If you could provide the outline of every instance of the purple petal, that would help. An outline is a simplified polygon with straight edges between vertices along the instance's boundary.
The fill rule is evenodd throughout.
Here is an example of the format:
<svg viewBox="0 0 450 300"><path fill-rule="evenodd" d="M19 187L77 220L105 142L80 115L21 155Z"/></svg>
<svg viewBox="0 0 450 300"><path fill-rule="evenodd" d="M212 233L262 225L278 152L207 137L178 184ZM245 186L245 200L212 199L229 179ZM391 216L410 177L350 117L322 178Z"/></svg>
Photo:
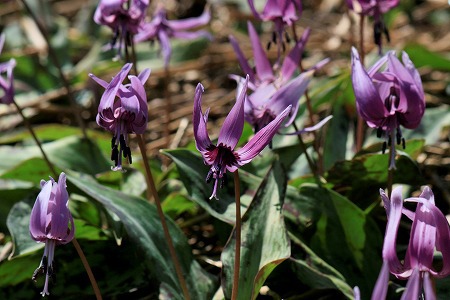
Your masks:
<svg viewBox="0 0 450 300"><path fill-rule="evenodd" d="M153 21L152 22L142 25L142 30L141 30L135 35L134 36L134 42L137 43L148 40L152 40L156 38L159 30L159 24L155 24L157 23Z"/></svg>
<svg viewBox="0 0 450 300"><path fill-rule="evenodd" d="M244 105L249 77L247 74L245 82L243 86L240 94L237 99L235 104L227 116L224 122L220 131L218 141L218 145L222 144L224 146L229 148L234 149L239 140L242 134L244 123Z"/></svg>
<svg viewBox="0 0 450 300"><path fill-rule="evenodd" d="M196 88L194 100L193 121L193 128L195 141L197 150L203 154L207 152L207 148L209 148L212 144L212 143L208 135L207 128L207 113L205 117L203 116L201 106L202 93L204 92L203 86L199 83Z"/></svg>
<svg viewBox="0 0 450 300"><path fill-rule="evenodd" d="M310 34L310 28L306 28L300 40L296 44L285 58L282 65L281 70L282 79L286 81L290 79L292 75L299 65L301 61L303 50L308 39Z"/></svg>
<svg viewBox="0 0 450 300"><path fill-rule="evenodd" d="M248 29L251 41L253 52L255 64L256 71L256 75L261 82L273 82L275 78L272 69L272 67L263 48L260 43L259 36L252 24L248 21Z"/></svg>
<svg viewBox="0 0 450 300"><path fill-rule="evenodd" d="M63 239L67 236L67 232L69 220L70 212L68 208L68 195L66 187L66 177L64 173L61 173L59 177L58 182L53 184L52 191L53 195L49 204L49 210L51 217L51 221L50 238L55 239Z"/></svg>
<svg viewBox="0 0 450 300"><path fill-rule="evenodd" d="M109 83L95 76L94 74L90 73L89 72L89 76L96 82L104 88L106 89L108 87Z"/></svg>
<svg viewBox="0 0 450 300"><path fill-rule="evenodd" d="M283 133L283 135L298 135L303 133L315 131L319 129L325 125L333 116L331 115L325 118L318 123L310 127L306 127L301 130L297 131L293 133Z"/></svg>
<svg viewBox="0 0 450 300"><path fill-rule="evenodd" d="M363 67L360 60L357 50L352 46L352 79L353 87L356 99L356 105L359 113L363 119L367 122L370 127L377 127L381 126L386 116L387 112L378 92L373 84L371 79Z"/></svg>
<svg viewBox="0 0 450 300"><path fill-rule="evenodd" d="M101 98L98 110L99 113L104 110L109 108L110 110L113 106L114 102L116 96L123 81L126 77L130 70L131 70L132 64L128 63L123 66L123 67L119 73L115 76L109 84Z"/></svg>
<svg viewBox="0 0 450 300"><path fill-rule="evenodd" d="M277 17L281 17L284 15L284 11L282 11L282 7L281 6L278 2L278 0L267 0L266 4L263 10L262 15L263 15L265 20L267 20L272 19Z"/></svg>
<svg viewBox="0 0 450 300"><path fill-rule="evenodd" d="M145 84L149 77L151 73L151 70L147 68L143 70L138 76L139 80L141 81L142 85L146 85Z"/></svg>
<svg viewBox="0 0 450 300"><path fill-rule="evenodd" d="M387 261L383 261L382 267L381 269L374 288L372 293L371 300L373 300L386 299L387 289L388 289L389 275L389 265Z"/></svg>
<svg viewBox="0 0 450 300"><path fill-rule="evenodd" d="M170 41L169 37L165 31L161 30L158 33L158 38L160 42L162 55L164 60L164 65L166 68L169 64L169 63L171 56L171 48Z"/></svg>
<svg viewBox="0 0 450 300"><path fill-rule="evenodd" d="M249 75L249 78L250 82L255 83L255 75L253 70L248 63L248 62L239 46L238 42L234 37L230 35L229 40L237 56L240 65L242 70L244 73Z"/></svg>
<svg viewBox="0 0 450 300"><path fill-rule="evenodd" d="M210 10L207 7L202 14L198 17L189 18L181 20L173 20L167 21L168 26L173 30L175 31L179 31L192 29L196 27L202 26L208 24L211 18Z"/></svg>
<svg viewBox="0 0 450 300"><path fill-rule="evenodd" d="M358 286L355 286L353 289L353 293L354 297L353 300L360 300L361 298L360 294L360 290Z"/></svg>
<svg viewBox="0 0 450 300"><path fill-rule="evenodd" d="M256 19L257 18L259 20L261 20L261 15L256 11L253 0L248 0L249 5L252 12Z"/></svg>
<svg viewBox="0 0 450 300"><path fill-rule="evenodd" d="M425 299L428 300L436 300L436 296L432 281L431 282L430 275L428 272L423 272L423 287L425 294Z"/></svg>
<svg viewBox="0 0 450 300"><path fill-rule="evenodd" d="M148 110L146 93L142 81L138 77L134 76L128 76L131 82L131 86L132 92L137 98L138 102L137 104L138 110L136 113L136 118L133 123L133 129L134 133L140 134L144 133L147 127Z"/></svg>
<svg viewBox="0 0 450 300"><path fill-rule="evenodd" d="M239 158L238 161L239 166L246 164L252 160L256 156L269 144L275 134L278 130L281 125L290 112L292 107L289 106L271 122L256 133L245 146L240 149L236 152ZM234 172L236 168L234 169L227 168L230 172Z"/></svg>
<svg viewBox="0 0 450 300"><path fill-rule="evenodd" d="M402 295L401 300L405 300L418 299L419 295L420 283L420 273L419 269L414 269L409 279L404 292Z"/></svg>
<svg viewBox="0 0 450 300"><path fill-rule="evenodd" d="M172 33L173 38L175 38L187 40L191 40L199 38L206 38L210 40L212 40L212 35L207 31L203 30L199 30L194 32L186 31L177 31Z"/></svg>
<svg viewBox="0 0 450 300"><path fill-rule="evenodd" d="M48 213L48 205L50 197L52 190L52 185L51 181L47 181L38 195L34 205L31 212L29 229L32 238L37 241L45 241L46 237L46 229L48 218L49 218Z"/></svg>
<svg viewBox="0 0 450 300"><path fill-rule="evenodd" d="M266 108L270 110L275 116L282 112L287 106L291 105L292 109L290 119L286 122L284 126L287 127L295 120L299 101L301 97L305 92L310 81L313 75L314 71L308 71L301 74L277 91L272 97L267 104Z"/></svg>
<svg viewBox="0 0 450 300"><path fill-rule="evenodd" d="M390 272L396 275L402 274L405 270L404 268L398 259L396 251L396 241L398 230L399 225L402 214L403 203L402 198L402 187L398 186L392 191L391 198L389 202L389 212L388 221L385 234L383 249L383 259L389 263ZM380 190L380 194L382 195L382 198L386 198L384 191Z"/></svg>

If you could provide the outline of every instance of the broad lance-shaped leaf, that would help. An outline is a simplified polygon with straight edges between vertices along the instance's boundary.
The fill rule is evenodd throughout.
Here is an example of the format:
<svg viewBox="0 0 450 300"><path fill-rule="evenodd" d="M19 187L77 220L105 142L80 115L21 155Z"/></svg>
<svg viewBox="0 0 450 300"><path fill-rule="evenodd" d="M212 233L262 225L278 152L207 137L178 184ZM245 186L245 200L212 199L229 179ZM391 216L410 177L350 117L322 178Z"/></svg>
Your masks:
<svg viewBox="0 0 450 300"><path fill-rule="evenodd" d="M123 224L130 238L144 253L143 262L152 266L154 271L153 275L160 280L161 284L160 288L171 294L174 299L183 299L183 295L177 279L174 267L169 254L168 248L158 216L155 206L150 204L142 198L128 195L101 185L95 182L91 177L75 172L67 172L69 182L70 182L100 203L107 209L118 216ZM181 266L187 282L192 299L210 299L215 287L215 283L211 276L200 267L193 257L185 236L171 219L166 218L171 236L173 240Z"/></svg>
<svg viewBox="0 0 450 300"><path fill-rule="evenodd" d="M286 188L286 176L279 162L275 161L272 167L258 189L256 194L242 220L241 268L240 269L238 299L256 299L263 284L272 271L283 261L290 257L291 253L290 242L287 236L282 209ZM233 276L235 240L233 232L222 253L221 258L223 264L222 277L222 287L226 299L229 299L231 295Z"/></svg>

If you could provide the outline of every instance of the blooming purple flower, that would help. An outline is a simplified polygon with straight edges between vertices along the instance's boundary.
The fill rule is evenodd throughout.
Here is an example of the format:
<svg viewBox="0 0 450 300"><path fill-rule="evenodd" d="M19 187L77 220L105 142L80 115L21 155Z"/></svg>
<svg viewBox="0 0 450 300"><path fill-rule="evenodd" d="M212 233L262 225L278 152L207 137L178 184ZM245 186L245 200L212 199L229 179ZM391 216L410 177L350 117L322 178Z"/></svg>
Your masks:
<svg viewBox="0 0 450 300"><path fill-rule="evenodd" d="M363 15L370 16L374 17L374 36L375 44L379 46L379 51L381 54L382 42L382 34L384 33L388 42L390 42L389 32L382 19L382 15L399 4L399 0L345 0L349 8Z"/></svg>
<svg viewBox="0 0 450 300"><path fill-rule="evenodd" d="M10 59L8 62L0 63L0 88L3 94L0 98L0 103L9 104L13 102L14 94L14 88L13 83L14 79L13 72L16 62L14 59ZM5 38L4 34L0 34L0 55L3 48ZM3 73L6 73L6 78L3 78Z"/></svg>
<svg viewBox="0 0 450 300"><path fill-rule="evenodd" d="M201 37L205 37L211 39L210 33L204 30L194 31L189 31L197 27L205 25L209 23L211 16L209 9L206 8L201 16L182 20L167 20L167 14L164 8L160 6L156 11L151 22L144 24L142 29L135 37L135 42L140 42L148 40L154 41L156 38L160 44L165 66L167 67L169 63L171 55L171 47L169 39L171 38L188 39L195 39Z"/></svg>
<svg viewBox="0 0 450 300"><path fill-rule="evenodd" d="M232 36L229 37L240 64L243 71L249 75L249 88L254 92L247 97L245 103L244 114L245 120L253 126L256 132L268 124L288 106L292 106L289 120L285 124L286 127L292 123L296 116L299 105L299 99L305 92L315 70L319 68L329 60L320 61L312 70L300 74L293 79L293 74L299 65L305 44L310 34L310 30L306 29L302 37L295 45L283 61L276 76L273 70L278 68L272 66L262 46L257 33L252 24L248 21L248 29L250 38L252 43L255 65L255 71L251 67L240 48L236 39ZM245 79L235 75L230 76L239 83L238 93L240 93L241 87ZM317 127L304 129L308 131L317 129Z"/></svg>
<svg viewBox="0 0 450 300"><path fill-rule="evenodd" d="M61 173L57 183L51 176L49 181L41 180L40 184L42 189L37 198L31 213L29 229L32 238L38 242L45 243L45 247L44 254L39 266L31 277L35 281L38 275L43 274L46 276L44 288L42 292L42 296L49 295L48 287L49 279L54 275L53 264L55 246L68 243L73 239L75 231L74 221L68 207L68 202L69 198L66 188L66 175Z"/></svg>
<svg viewBox="0 0 450 300"><path fill-rule="evenodd" d="M112 47L117 47L119 55L121 54L121 50L132 42L132 36L137 34L143 24L144 19L146 15L146 11L149 4L149 0L100 0L99 4L94 15L94 21L100 25L105 25L111 28L115 34L111 43Z"/></svg>
<svg viewBox="0 0 450 300"><path fill-rule="evenodd" d="M392 146L391 156L389 168L395 168L395 149L393 141L396 139L397 144L402 143L404 149L405 143L401 133L400 126L401 125L409 129L414 129L419 125L425 110L425 97L420 76L414 65L405 52L402 53L402 58L403 64L398 60L393 51L388 52L385 56L378 60L369 70L365 70L360 60L357 50L352 47L352 79L358 113L365 120L369 127L373 128L377 128L377 137L384 135L387 140L387 144ZM387 65L384 71L380 71L381 67L387 62ZM383 153L386 148L386 141L383 147Z"/></svg>
<svg viewBox="0 0 450 300"><path fill-rule="evenodd" d="M147 99L144 85L150 74L150 70L146 69L137 76L131 75L127 76L131 83L123 85L122 83L133 65L129 63L124 65L120 72L108 83L92 74L88 75L106 89L101 98L96 119L98 125L103 128L113 133L111 145L112 149L111 159L116 163L112 170L122 170L122 157L127 158L129 163L132 164L131 151L128 145L128 134L131 133L141 134L145 132L147 123L148 112Z"/></svg>
<svg viewBox="0 0 450 300"><path fill-rule="evenodd" d="M217 189L219 180L221 180L221 188L226 180L226 171L235 172L239 167L248 163L263 150L270 141L281 125L291 110L290 106L286 107L273 121L259 131L239 150L234 150L242 134L244 123L244 103L246 94L248 79L248 75L235 104L226 118L220 131L217 145L213 145L208 135L207 128L207 124L209 109L203 115L201 105L202 94L204 91L203 85L198 84L195 95L194 103L193 118L194 134L197 150L202 154L205 164L210 165L211 168L206 177L206 181L215 180L212 194L210 198L217 198Z"/></svg>
<svg viewBox="0 0 450 300"><path fill-rule="evenodd" d="M285 26L290 26L294 24L298 19L302 12L302 7L301 0L267 0L262 12L260 13L256 10L253 0L248 0L249 5L252 12L255 17L260 20L267 21L271 21L275 24L275 29L274 42L277 42L275 38L278 38L279 42L282 43L282 34L284 30Z"/></svg>
<svg viewBox="0 0 450 300"><path fill-rule="evenodd" d="M415 212L409 210L403 207L402 192L402 188L398 187L393 190L390 200L382 189L380 192L388 218L383 248L383 267L376 285L372 299L384 299L387 291L387 286L389 271L399 279L408 279L406 289L401 299L418 299L423 287L426 299L436 299L434 291L432 287L430 276L438 278L447 277L450 273L450 231L448 221L441 211L435 205L434 196L430 188L425 187L419 197L414 197L406 199L403 201L417 203ZM396 252L396 242L398 229L402 213L412 221L411 233L405 259L402 263L398 258ZM443 265L438 272L433 266L433 258L435 249L442 254Z"/></svg>

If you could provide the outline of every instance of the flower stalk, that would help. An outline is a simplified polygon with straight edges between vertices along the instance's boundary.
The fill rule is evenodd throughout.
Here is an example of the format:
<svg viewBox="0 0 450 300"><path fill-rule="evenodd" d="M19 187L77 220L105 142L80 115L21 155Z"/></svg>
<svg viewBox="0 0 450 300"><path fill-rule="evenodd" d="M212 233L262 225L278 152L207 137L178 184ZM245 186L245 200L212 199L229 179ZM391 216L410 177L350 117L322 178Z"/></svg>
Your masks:
<svg viewBox="0 0 450 300"><path fill-rule="evenodd" d="M362 146L364 138L364 131L365 127L364 122L364 120L358 113L357 118L356 139L356 152L359 152L362 148ZM359 33L360 38L359 39L359 43L361 64L364 66L365 53L364 46L364 28L365 16L361 14L360 16Z"/></svg>
<svg viewBox="0 0 450 300"><path fill-rule="evenodd" d="M176 253L169 231L162 208L161 204L150 167L148 163L148 160L146 152L145 142L141 134L136 134L140 151L142 156L146 175L147 187L147 195L149 202L152 196L157 208L158 215L160 219L164 234L175 269L185 300L190 300L189 292L183 275L181 266Z"/></svg>
<svg viewBox="0 0 450 300"><path fill-rule="evenodd" d="M240 185L238 169L233 173L234 177L235 195L236 212L235 233L235 252L234 269L233 282L232 295L231 300L238 300L239 273L240 275L240 259L241 237L241 214L240 210L241 206L240 201Z"/></svg>

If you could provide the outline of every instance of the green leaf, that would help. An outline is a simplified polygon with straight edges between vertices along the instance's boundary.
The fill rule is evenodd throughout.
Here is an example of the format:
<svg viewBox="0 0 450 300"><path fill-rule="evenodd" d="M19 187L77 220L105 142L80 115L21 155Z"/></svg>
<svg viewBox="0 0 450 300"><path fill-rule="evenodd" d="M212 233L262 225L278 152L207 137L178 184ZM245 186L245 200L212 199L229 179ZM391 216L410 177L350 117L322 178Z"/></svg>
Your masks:
<svg viewBox="0 0 450 300"><path fill-rule="evenodd" d="M300 187L297 195L290 195L291 211L296 207L296 203L304 202L316 205L309 208L310 212L298 211L311 216L309 225L305 233L299 232L292 226L290 232L299 238L306 237L309 241L308 246L322 259L339 271L351 286L359 286L364 295L373 288L379 271L381 267L381 257L382 235L374 221L353 203L341 195L331 190L311 184L305 184Z"/></svg>
<svg viewBox="0 0 450 300"><path fill-rule="evenodd" d="M15 204L11 209L8 215L7 220L7 225L13 239L14 244L13 253L13 257L20 256L34 252L38 249L44 248L44 244L38 243L31 238L29 230L29 224L32 207L30 204L22 201Z"/></svg>
<svg viewBox="0 0 450 300"><path fill-rule="evenodd" d="M111 189L98 184L91 177L75 172L67 172L68 180L78 188L103 205L109 210L118 216L123 224L129 236L143 252L145 256L145 262L153 266L154 273L161 282L162 286L169 290L178 299L183 299L182 294L175 271L167 246L159 218L155 207L143 199L133 196L124 194L116 190ZM185 236L170 218L166 218L170 233L172 237L183 272L186 276L187 284L190 288L191 297L194 299L209 299L215 288L215 284L210 275L203 270L193 257Z"/></svg>
<svg viewBox="0 0 450 300"><path fill-rule="evenodd" d="M437 53L435 53L427 49L425 46L417 44L408 44L404 49L405 52L407 52L411 60L413 61L416 68L424 67L425 66L430 67L436 70L450 71L450 60L444 57Z"/></svg>
<svg viewBox="0 0 450 300"><path fill-rule="evenodd" d="M353 299L354 296L352 287L348 284L343 276L334 268L314 253L304 242L292 235L291 238L297 245L299 245L305 253L306 257L303 259L291 259L291 267L296 274L300 281L312 288L317 289L338 289L349 299Z"/></svg>
<svg viewBox="0 0 450 300"><path fill-rule="evenodd" d="M30 194L37 188L37 183L36 185L29 182L22 181L9 179L8 180L0 179L0 232L6 232L7 229L6 224L7 216L9 212L15 203L23 199Z"/></svg>
<svg viewBox="0 0 450 300"><path fill-rule="evenodd" d="M291 250L284 223L282 209L286 186L286 176L279 163L275 162L273 166L261 184L247 211L242 218L242 228L241 257L239 280L239 286L238 299L256 299L262 286L267 278L279 263L290 257ZM234 230L220 257L223 263L222 278L222 287L224 287L224 293L227 299L231 297L231 292L233 284L235 243L235 234Z"/></svg>
<svg viewBox="0 0 450 300"><path fill-rule="evenodd" d="M234 224L235 222L235 207L234 190L231 184L226 186L224 189L219 189L218 194L219 200L209 200L212 190L212 185L205 182L205 178L209 170L208 166L205 166L200 156L191 151L180 149L174 150L164 150L163 153L171 158L175 163L178 169L181 178L188 192L189 197L213 216L227 223ZM247 197L241 200L241 209L245 210L249 202Z"/></svg>

